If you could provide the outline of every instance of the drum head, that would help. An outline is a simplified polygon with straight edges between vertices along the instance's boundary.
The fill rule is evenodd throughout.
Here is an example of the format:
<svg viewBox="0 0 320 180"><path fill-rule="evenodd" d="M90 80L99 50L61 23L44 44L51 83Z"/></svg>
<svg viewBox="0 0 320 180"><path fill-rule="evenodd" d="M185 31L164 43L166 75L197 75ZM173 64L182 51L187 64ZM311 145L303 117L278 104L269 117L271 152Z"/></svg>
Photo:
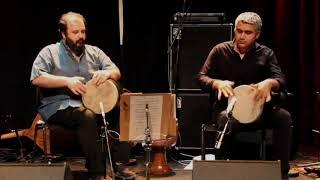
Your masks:
<svg viewBox="0 0 320 180"><path fill-rule="evenodd" d="M103 83L98 86L94 84L92 80L91 80L87 82L86 87L87 85L87 90L85 94L83 94L82 99L84 106L97 114L101 114L100 103L101 101L103 104L104 112L106 113L110 111L115 107L118 102L119 97L119 93L118 86L111 80L107 80Z"/></svg>
<svg viewBox="0 0 320 180"><path fill-rule="evenodd" d="M263 110L264 102L263 100L255 100L254 96L255 98L256 89L248 85L240 85L235 88L234 91L236 99L232 112L232 116L241 123L251 123L259 119L261 115ZM229 98L229 103L231 99L232 98Z"/></svg>

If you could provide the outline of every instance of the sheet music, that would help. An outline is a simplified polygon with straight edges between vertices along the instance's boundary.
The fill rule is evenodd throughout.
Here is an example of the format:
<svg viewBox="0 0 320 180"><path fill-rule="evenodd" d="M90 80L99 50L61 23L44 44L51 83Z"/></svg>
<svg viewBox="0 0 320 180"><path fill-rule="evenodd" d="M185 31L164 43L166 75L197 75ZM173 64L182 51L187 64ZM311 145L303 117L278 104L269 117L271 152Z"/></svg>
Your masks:
<svg viewBox="0 0 320 180"><path fill-rule="evenodd" d="M148 115L149 122L149 126L151 130L151 138L152 140L156 140L160 139L161 125L162 113L163 97L161 96L131 96L130 99L130 109L131 107L130 116L130 129L129 136L131 140L144 140L146 136L145 135L145 129L147 126L146 108L146 104L148 104L148 108L149 112Z"/></svg>

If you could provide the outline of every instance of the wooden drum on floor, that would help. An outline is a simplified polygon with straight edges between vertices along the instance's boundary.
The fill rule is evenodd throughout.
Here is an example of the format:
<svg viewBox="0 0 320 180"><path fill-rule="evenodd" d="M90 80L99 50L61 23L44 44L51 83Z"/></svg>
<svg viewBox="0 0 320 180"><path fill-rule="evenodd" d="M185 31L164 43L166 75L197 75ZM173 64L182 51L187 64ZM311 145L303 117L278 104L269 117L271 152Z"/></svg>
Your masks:
<svg viewBox="0 0 320 180"><path fill-rule="evenodd" d="M151 146L153 155L153 159L151 167L151 174L155 176L168 176L172 173L172 169L170 167L167 162L166 155L166 148L169 148L175 145L177 140L177 139L176 135L175 137L171 136L172 137L167 137L166 139L158 140L153 141ZM178 131L178 126L176 127L177 131Z"/></svg>

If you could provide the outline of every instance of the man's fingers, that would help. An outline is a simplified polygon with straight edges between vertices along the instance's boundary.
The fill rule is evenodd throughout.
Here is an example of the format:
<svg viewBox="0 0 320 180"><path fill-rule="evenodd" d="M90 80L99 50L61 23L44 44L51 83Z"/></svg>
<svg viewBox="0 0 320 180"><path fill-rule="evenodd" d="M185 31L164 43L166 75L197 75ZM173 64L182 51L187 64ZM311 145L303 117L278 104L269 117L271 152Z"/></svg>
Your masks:
<svg viewBox="0 0 320 180"><path fill-rule="evenodd" d="M271 101L271 95L269 93L266 98L265 102L267 102Z"/></svg>
<svg viewBox="0 0 320 180"><path fill-rule="evenodd" d="M229 96L229 95L226 89L224 89L226 88L222 89L222 94L223 92L224 97L228 98Z"/></svg>
<svg viewBox="0 0 320 180"><path fill-rule="evenodd" d="M80 83L79 83L75 85L71 88L71 91L76 95L81 95L86 93L86 86L84 84Z"/></svg>
<svg viewBox="0 0 320 180"><path fill-rule="evenodd" d="M218 90L218 100L220 100L222 95L227 98L233 96L234 94L232 88L228 87L224 87L226 88L222 88Z"/></svg>
<svg viewBox="0 0 320 180"><path fill-rule="evenodd" d="M71 89L71 90L75 95L79 95L79 94L76 89Z"/></svg>
<svg viewBox="0 0 320 180"><path fill-rule="evenodd" d="M263 92L264 91L259 91L259 89L256 93L255 98L256 101L262 100L266 102L270 101L271 99L270 93L269 95Z"/></svg>
<svg viewBox="0 0 320 180"><path fill-rule="evenodd" d="M234 82L233 81L231 82L230 80L231 83L230 84L232 88L234 86Z"/></svg>
<svg viewBox="0 0 320 180"><path fill-rule="evenodd" d="M101 78L97 79L96 85L98 85L98 86L103 83L108 79L104 77L99 77Z"/></svg>
<svg viewBox="0 0 320 180"><path fill-rule="evenodd" d="M83 85L79 87L79 91L78 91L81 95L86 93L86 87Z"/></svg>
<svg viewBox="0 0 320 180"><path fill-rule="evenodd" d="M82 83L85 82L85 78L84 77L80 77L79 79Z"/></svg>
<svg viewBox="0 0 320 180"><path fill-rule="evenodd" d="M258 84L250 84L251 87L258 89Z"/></svg>
<svg viewBox="0 0 320 180"><path fill-rule="evenodd" d="M258 90L256 90L255 99L257 101L259 101L259 98L260 100L263 96L262 92Z"/></svg>
<svg viewBox="0 0 320 180"><path fill-rule="evenodd" d="M218 100L222 99L221 98L221 90L218 90Z"/></svg>
<svg viewBox="0 0 320 180"><path fill-rule="evenodd" d="M228 94L228 96L233 96L234 95L233 90L231 87L227 87L226 90L226 91Z"/></svg>
<svg viewBox="0 0 320 180"><path fill-rule="evenodd" d="M218 87L218 100L220 100L222 95L227 98L234 95L232 85L233 87L234 83L235 82L229 81L225 80L227 81L219 81L219 84L217 85Z"/></svg>
<svg viewBox="0 0 320 180"><path fill-rule="evenodd" d="M85 78L83 77L74 77L73 81L74 79L75 83L77 81L81 81L79 82L83 83L85 82Z"/></svg>

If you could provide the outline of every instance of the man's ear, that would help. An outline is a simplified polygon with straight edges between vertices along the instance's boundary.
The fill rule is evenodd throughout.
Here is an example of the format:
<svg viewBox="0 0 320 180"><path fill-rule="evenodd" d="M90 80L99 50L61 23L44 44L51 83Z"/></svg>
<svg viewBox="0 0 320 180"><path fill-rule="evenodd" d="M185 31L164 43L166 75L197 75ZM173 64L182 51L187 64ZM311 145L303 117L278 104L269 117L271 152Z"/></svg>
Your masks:
<svg viewBox="0 0 320 180"><path fill-rule="evenodd" d="M65 32L61 32L61 36L63 39L67 39L66 38Z"/></svg>
<svg viewBox="0 0 320 180"><path fill-rule="evenodd" d="M261 33L259 32L257 32L255 40L256 39L258 39L259 38Z"/></svg>

